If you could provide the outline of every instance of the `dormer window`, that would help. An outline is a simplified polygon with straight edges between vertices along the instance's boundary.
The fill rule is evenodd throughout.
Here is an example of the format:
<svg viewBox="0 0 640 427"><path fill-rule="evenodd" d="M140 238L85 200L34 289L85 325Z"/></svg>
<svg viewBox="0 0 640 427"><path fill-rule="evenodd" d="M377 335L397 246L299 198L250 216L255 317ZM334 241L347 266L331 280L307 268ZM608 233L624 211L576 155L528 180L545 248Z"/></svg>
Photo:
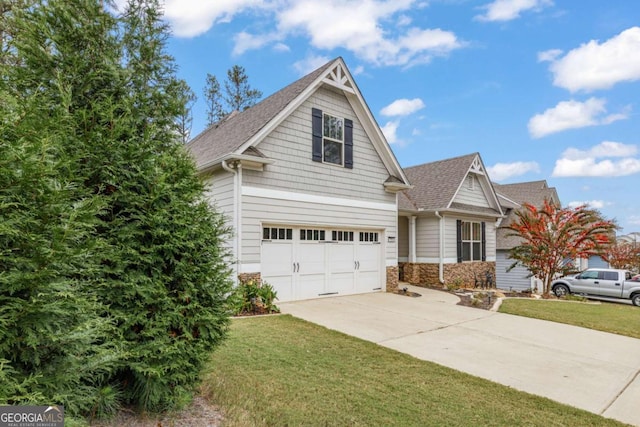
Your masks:
<svg viewBox="0 0 640 427"><path fill-rule="evenodd" d="M323 114L323 162L341 165L343 164L343 153L344 131L344 123L342 118L335 117L328 114Z"/></svg>
<svg viewBox="0 0 640 427"><path fill-rule="evenodd" d="M312 108L312 161L319 162L342 166L349 169L353 169L353 121L349 119L339 117L323 113L320 109Z"/></svg>

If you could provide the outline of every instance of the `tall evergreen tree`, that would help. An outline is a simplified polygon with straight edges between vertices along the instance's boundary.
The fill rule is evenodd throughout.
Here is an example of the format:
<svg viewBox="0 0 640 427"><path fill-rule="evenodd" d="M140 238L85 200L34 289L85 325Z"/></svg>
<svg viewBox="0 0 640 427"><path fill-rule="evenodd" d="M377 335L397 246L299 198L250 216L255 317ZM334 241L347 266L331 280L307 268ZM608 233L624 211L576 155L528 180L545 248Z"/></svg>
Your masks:
<svg viewBox="0 0 640 427"><path fill-rule="evenodd" d="M225 298L231 287L223 242L226 236L222 217L212 211L204 197L204 188L176 130L177 119L184 110L183 87L175 75L175 62L164 52L168 29L162 21L157 0L131 0L122 18L127 96L124 100L127 114L120 119L123 132L118 151L125 153L122 163L110 165L109 172L114 188L109 196L110 214L103 216L103 236L115 250L108 261L111 268L100 291L104 302L109 304L111 315L117 320L129 356L116 376L124 390L127 400L146 409L158 410L184 402L199 377L200 371L210 352L225 334L228 316Z"/></svg>
<svg viewBox="0 0 640 427"><path fill-rule="evenodd" d="M207 73L205 84L204 95L207 105L207 127L221 120L227 114L222 104L221 86L216 76Z"/></svg>
<svg viewBox="0 0 640 427"><path fill-rule="evenodd" d="M225 298L232 286L222 243L226 233L221 216L213 211L204 198L204 188L178 134L177 119L184 110L184 87L175 76L175 63L164 51L168 28L162 23L157 1L131 0L124 15L116 19L104 10L101 0L71 0L63 2L40 1L16 14L16 31L9 51L17 67L3 66L2 93L3 108L1 118L2 176L0 246L2 266L15 272L0 290L8 308L0 316L0 357L9 361L0 374L5 379L10 371L30 372L41 377L26 377L3 388L5 402L18 402L42 395L41 403L55 398L76 413L102 407L120 391L125 401L153 411L183 403L198 380L201 367L227 330L228 316ZM54 300L31 327L25 322L17 332L9 331L20 319L25 307L33 307L35 293ZM37 339L46 339L42 328L59 332L61 345L39 346ZM63 375L69 376L56 387L25 389L26 385L53 383ZM62 394L76 383L75 395ZM52 353L42 358L41 353L49 347ZM37 366L23 364L32 357ZM61 357L73 353L76 359Z"/></svg>
<svg viewBox="0 0 640 427"><path fill-rule="evenodd" d="M244 68L238 65L235 65L227 71L227 77L224 83L224 94L222 93L220 84L217 78L213 75L207 73L204 95L207 102L207 124L211 125L221 120L233 111L243 111L254 105L262 95L262 92L256 89L252 89L248 81L248 77Z"/></svg>
<svg viewBox="0 0 640 427"><path fill-rule="evenodd" d="M100 262L94 255L104 249L103 242L95 236L99 225L97 218L105 207L100 197L84 186L88 177L81 166L85 161L84 141L78 137L76 117L79 102L74 97L93 96L100 79L87 64L86 55L94 55L107 61L108 50L116 46L108 34L114 21L92 1L38 3L29 8L14 7L11 17L3 23L10 28L11 37L7 41L7 61L0 62L0 102L3 106L0 113L0 297L0 404L64 404L69 415L76 415L88 412L104 402L105 380L114 372L119 360L118 340L112 339L117 332L95 293ZM85 73L82 83L74 73Z"/></svg>
<svg viewBox="0 0 640 427"><path fill-rule="evenodd" d="M244 68L238 65L235 65L227 71L227 79L225 82L225 90L226 94L225 99L231 110L232 111L243 111L255 104L258 99L262 96L262 92L256 89L251 88L248 81L248 77Z"/></svg>
<svg viewBox="0 0 640 427"><path fill-rule="evenodd" d="M180 91L183 98L181 104L185 105L181 110L177 119L177 131L183 143L187 143L190 139L193 121L193 117L192 108L197 99L196 95L191 89L186 82L182 81L179 83L182 86Z"/></svg>

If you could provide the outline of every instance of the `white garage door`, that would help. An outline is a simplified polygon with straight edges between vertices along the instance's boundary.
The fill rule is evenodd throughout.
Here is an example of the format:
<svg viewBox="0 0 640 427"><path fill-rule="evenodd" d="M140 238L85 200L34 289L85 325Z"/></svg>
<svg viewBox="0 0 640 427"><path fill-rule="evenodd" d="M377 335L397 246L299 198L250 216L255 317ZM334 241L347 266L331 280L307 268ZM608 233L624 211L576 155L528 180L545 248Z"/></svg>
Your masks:
<svg viewBox="0 0 640 427"><path fill-rule="evenodd" d="M280 302L315 298L333 295L342 295L377 291L383 288L383 262L379 231L368 231L337 229L303 228L276 226L264 226L263 231L261 266L263 280L274 286Z"/></svg>

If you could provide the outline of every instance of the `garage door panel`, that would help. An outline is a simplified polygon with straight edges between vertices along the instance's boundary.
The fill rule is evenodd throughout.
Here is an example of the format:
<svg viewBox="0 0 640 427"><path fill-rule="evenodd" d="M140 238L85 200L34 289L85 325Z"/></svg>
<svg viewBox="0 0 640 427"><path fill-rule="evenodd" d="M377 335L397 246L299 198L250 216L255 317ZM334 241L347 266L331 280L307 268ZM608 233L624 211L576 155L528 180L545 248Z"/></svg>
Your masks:
<svg viewBox="0 0 640 427"><path fill-rule="evenodd" d="M263 279L271 284L278 294L279 302L315 298L326 295L343 295L380 290L382 286L382 245L378 243L378 232L357 232L343 229L336 231L329 229L296 229L275 227L264 227L270 234L264 239L274 239L274 229L278 230L277 241L263 240L261 262ZM281 229L285 231L284 240L280 237Z"/></svg>
<svg viewBox="0 0 640 427"><path fill-rule="evenodd" d="M345 243L331 244L329 248L330 256L329 255L330 263L328 267L331 274L336 273L349 273L353 274L355 270L355 247L353 244Z"/></svg>
<svg viewBox="0 0 640 427"><path fill-rule="evenodd" d="M277 293L278 301L290 301L294 299L293 284L293 244L289 242L263 242L262 249L262 258L261 262L262 268L262 279L271 285Z"/></svg>

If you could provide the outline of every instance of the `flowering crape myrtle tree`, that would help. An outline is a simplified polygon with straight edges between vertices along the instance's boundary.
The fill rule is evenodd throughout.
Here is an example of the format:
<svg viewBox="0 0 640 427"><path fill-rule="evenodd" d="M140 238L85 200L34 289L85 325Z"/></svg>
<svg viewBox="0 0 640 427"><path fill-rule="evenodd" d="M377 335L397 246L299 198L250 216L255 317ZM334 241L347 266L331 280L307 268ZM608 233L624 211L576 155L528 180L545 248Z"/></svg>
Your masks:
<svg viewBox="0 0 640 427"><path fill-rule="evenodd" d="M633 242L620 242L622 243L617 243L609 247L603 257L608 262L612 268L617 268L631 270L636 272L640 272L640 244Z"/></svg>
<svg viewBox="0 0 640 427"><path fill-rule="evenodd" d="M546 200L541 208L525 203L522 210L516 212L517 220L513 222L506 228L511 231L507 235L521 237L521 244L510 249L510 256L514 261L509 270L519 265L526 267L531 273L543 282L543 291L545 295L549 294L551 281L558 275L565 275L574 269L573 263L566 261L593 255L602 255L611 244L611 236L617 227L615 222L604 219L598 211L582 206L574 208L562 208Z"/></svg>

